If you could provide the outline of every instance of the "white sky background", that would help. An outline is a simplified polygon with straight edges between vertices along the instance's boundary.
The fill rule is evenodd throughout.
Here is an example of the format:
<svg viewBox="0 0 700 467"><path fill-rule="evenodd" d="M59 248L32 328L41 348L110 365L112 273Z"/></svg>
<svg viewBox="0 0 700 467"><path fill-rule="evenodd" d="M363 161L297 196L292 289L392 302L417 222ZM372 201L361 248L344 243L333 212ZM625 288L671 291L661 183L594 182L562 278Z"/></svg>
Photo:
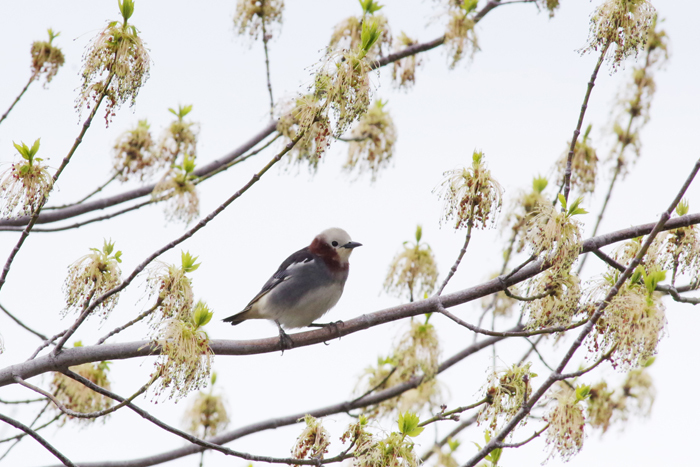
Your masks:
<svg viewBox="0 0 700 467"><path fill-rule="evenodd" d="M399 134L393 163L372 185L367 175L356 178L339 171L347 150L342 142L334 143L316 175L281 164L203 230L161 259L179 263L180 248L199 256L203 266L192 275L197 297L205 299L216 313L207 330L213 339L249 339L276 335L276 327L266 322L249 322L233 328L219 321L242 308L287 255L308 243L316 233L330 226L340 226L365 245L355 252L344 296L327 318L344 320L401 303L381 292L389 261L421 223L444 278L463 241L463 234L438 226L443 204L431 191L441 182L443 171L469 164L474 148L483 149L492 172L505 188L506 201L530 185L533 175L548 174L570 138L596 57L575 52L586 44L590 14L599 2L565 1L553 20L528 4L506 5L491 12L477 27L482 52L451 71L443 48L424 53L414 89L407 93L393 89L388 66L375 80L377 97L387 100ZM59 182L51 205L76 200L110 177L111 148L117 136L145 117L156 135L172 120L166 108L193 103L191 119L200 123L199 164L221 157L257 133L269 120L262 45L234 35L232 20L236 1L196 2L139 0L131 23L139 28L153 59L151 74L133 109L122 108L107 129L98 117ZM108 20L120 20L116 0L63 2L43 1L3 2L0 20L0 110L4 112L29 77L29 44L45 37L48 26L62 33L54 43L62 48L68 60L46 91L35 82L0 129L0 158L5 164L17 157L11 142L42 140L40 155L56 168L81 128L74 106L83 49ZM671 41L671 61L656 77L657 87L649 123L642 132L643 155L623 184L616 187L601 233L653 221L668 206L698 155L694 142L700 123L698 2L654 1ZM396 337L407 328L406 321L382 326L321 345L261 356L216 358L217 387L227 393L233 429L257 421L312 409L347 399L363 369L388 352ZM656 364L650 369L658 394L651 418L630 420L623 433L614 425L603 438L589 433L582 452L568 465L678 465L690 456L677 442L696 434L700 410L691 397L698 382L696 334L700 321L697 309L667 302L668 327ZM59 318L66 267L108 237L123 251L122 269L126 275L147 255L185 231L181 224L166 224L159 205L108 221L61 233L31 235L16 259L0 297L0 303L41 332L52 334L69 324ZM310 83L309 67L317 62L335 24L361 11L356 1L288 1L280 37L271 43L272 82L276 99L292 97ZM154 427L127 410L120 410L104 426L49 428L42 433L73 462L132 459L183 445L183 441ZM593 123L593 141L604 158L612 144L610 109L617 91L629 80L632 63L612 76L607 65L599 74L584 125ZM476 233L463 263L446 293L478 284L499 268L505 235L495 230ZM387 1L384 10L395 36L402 30L422 42L441 36L443 24L436 1ZM491 351L485 351L439 376L449 390L450 408L479 400ZM240 187L274 155L270 150L200 186L201 212L204 216ZM142 278L124 293L110 320L101 327L94 318L75 336L87 345L147 307ZM262 455L287 456L301 426L251 435L228 445L234 449ZM40 342L1 314L0 329L7 349L0 357L1 367L24 360ZM113 363L113 390L126 397L146 382L152 360ZM10 466L54 465L56 459L31 440L25 440L3 463ZM472 334L434 315L446 358L472 342ZM539 465L547 456L540 439L523 448L503 453L501 465ZM152 405L140 398L137 403L168 423L179 425L187 402ZM476 452L471 441L484 442L481 427L463 432L457 458L462 463ZM516 362L525 349L524 343L497 347L501 367ZM590 232L603 197L602 185L597 196L582 203L593 213L582 217ZM462 318L475 323L480 313L480 304L468 303L453 310ZM244 465L248 462L209 453L205 466ZM345 417L331 417L325 424L336 440L347 424ZM4 261L19 234L1 233L0 252ZM144 327L127 331L111 342L144 339ZM700 180L688 192L692 213L700 206ZM417 438L419 453L433 444L433 427ZM27 423L33 417L20 406L1 409ZM27 397L26 391L2 387L0 399ZM533 421L515 434L515 441L526 438L541 425ZM585 274L603 271L597 259L590 258ZM168 465L196 466L198 459L191 456ZM623 376L606 366L602 373L617 382ZM551 362L569 346L562 344L548 355ZM9 427L0 425L0 439L15 433ZM452 428L453 422L441 422L440 436ZM540 364L535 386L548 374ZM582 380L597 383L600 372ZM113 186L106 193L121 192L125 187ZM385 421L381 426L391 431L396 425ZM48 384L49 376L31 382ZM561 465L556 457L548 465Z"/></svg>

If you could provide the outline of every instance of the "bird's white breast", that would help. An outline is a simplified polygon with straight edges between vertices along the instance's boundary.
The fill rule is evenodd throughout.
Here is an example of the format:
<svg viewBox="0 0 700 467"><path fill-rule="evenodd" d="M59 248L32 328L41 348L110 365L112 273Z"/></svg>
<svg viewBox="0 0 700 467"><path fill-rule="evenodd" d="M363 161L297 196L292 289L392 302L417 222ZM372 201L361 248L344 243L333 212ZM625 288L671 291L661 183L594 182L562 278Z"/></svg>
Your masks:
<svg viewBox="0 0 700 467"><path fill-rule="evenodd" d="M324 315L328 311L338 303L343 291L343 285L336 283L331 283L312 290L303 295L296 304L282 304L276 305L268 296L262 297L258 304L258 310L261 316L270 319L276 320L285 328L296 328L305 327Z"/></svg>

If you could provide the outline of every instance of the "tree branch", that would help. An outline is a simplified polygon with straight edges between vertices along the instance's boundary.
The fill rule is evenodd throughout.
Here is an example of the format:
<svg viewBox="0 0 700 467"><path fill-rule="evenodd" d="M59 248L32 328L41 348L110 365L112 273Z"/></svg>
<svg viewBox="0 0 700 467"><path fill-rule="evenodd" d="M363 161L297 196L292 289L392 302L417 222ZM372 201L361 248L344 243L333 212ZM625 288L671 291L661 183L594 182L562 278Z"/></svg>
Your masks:
<svg viewBox="0 0 700 467"><path fill-rule="evenodd" d="M48 339L46 336L32 329L26 325L11 313L2 305L0 303L0 309L8 316L20 326L31 333L44 340Z"/></svg>
<svg viewBox="0 0 700 467"><path fill-rule="evenodd" d="M147 341L134 342L65 349L56 357L46 356L9 366L0 370L0 387L13 383L12 376L17 375L25 379L50 371L58 371L62 368L96 361L124 359L154 355L159 353L158 347ZM437 300L431 299L404 304L361 316L345 322L340 322L332 329L326 328L294 334L294 347L302 347L321 343L379 325L418 315L437 311ZM277 336L270 338L244 341L214 340L210 342L210 347L216 355L246 355L281 351L279 338ZM496 278L478 285L439 297L442 304L446 309L501 291L503 286L500 280ZM589 239L583 242L581 253L585 253L612 243L649 234L654 228L655 224L643 224ZM521 282L542 272L542 262L536 260L505 281L508 286ZM663 230L670 230L700 223L700 212L671 219L664 225Z"/></svg>
<svg viewBox="0 0 700 467"><path fill-rule="evenodd" d="M127 461L99 462L95 463L80 463L81 467L144 467L166 462L183 457L201 452L207 448L226 453L225 451L237 454L231 454L251 460L263 459L264 463L282 461L295 464L313 465L317 462L285 459L276 459L237 452L220 446L221 445L254 433L295 424L307 414L317 418L340 413L346 413L352 410L371 406L400 395L409 390L417 387L423 382L423 377L416 376L408 381L360 399L351 400L316 409L282 417L259 422L233 430L211 438L207 441L203 441L166 424L131 403L125 404L141 416L164 429L185 439L194 444L144 458ZM500 341L503 338L488 338L467 347L442 363L438 368L438 374L471 355ZM95 391L119 401L123 401L121 397L96 385L90 381L68 370L66 375L77 380ZM326 459L323 463L327 463L330 459Z"/></svg>
<svg viewBox="0 0 700 467"><path fill-rule="evenodd" d="M529 412L534 405L556 381L559 381L564 369L583 342L586 337L591 331L607 306L639 264L651 245L657 234L668 227L672 213L692 182L700 168L700 160L698 160L673 201L667 210L663 212L659 220L652 228L636 256L608 292L605 298L597 308L586 325L575 340L554 372L550 374L546 380L514 416L488 444L466 463L464 467L473 467L498 446Z"/></svg>
<svg viewBox="0 0 700 467"><path fill-rule="evenodd" d="M43 446L63 463L64 466L75 467L75 465L65 456L42 437L33 430L18 421L15 420L0 413L0 420L28 434Z"/></svg>

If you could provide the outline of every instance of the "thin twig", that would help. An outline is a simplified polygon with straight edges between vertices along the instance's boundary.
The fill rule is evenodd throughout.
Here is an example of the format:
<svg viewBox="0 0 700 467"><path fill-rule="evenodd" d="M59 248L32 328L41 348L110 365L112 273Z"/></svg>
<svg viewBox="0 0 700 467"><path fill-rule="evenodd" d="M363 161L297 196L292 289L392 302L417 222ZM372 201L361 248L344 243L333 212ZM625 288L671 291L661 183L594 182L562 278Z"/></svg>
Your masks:
<svg viewBox="0 0 700 467"><path fill-rule="evenodd" d="M472 425L476 422L478 418L478 414L471 417L460 422L457 427L456 427L440 440L433 445L430 450L426 451L421 457L421 461L424 463L438 450L443 446L448 443L449 440L453 438L462 431L466 428Z"/></svg>
<svg viewBox="0 0 700 467"><path fill-rule="evenodd" d="M588 318L568 326L559 326L539 329L528 331L519 330L525 327L521 325L516 327L517 331L494 331L478 327L464 321L457 317L453 314L446 310L442 304L438 302L436 305L437 311L452 320L456 323L476 333L497 337L526 337L544 334L551 334L559 332L563 332L580 327L588 322Z"/></svg>
<svg viewBox="0 0 700 467"><path fill-rule="evenodd" d="M54 344L54 341L64 335L64 334L68 331L64 330L44 341L32 354L27 360L28 361L33 360L41 351L42 350L50 345Z"/></svg>
<svg viewBox="0 0 700 467"><path fill-rule="evenodd" d="M30 85L38 76L38 72L34 72L22 90L4 114L0 118L0 123L2 123L7 117L11 111L21 98L27 90Z"/></svg>
<svg viewBox="0 0 700 467"><path fill-rule="evenodd" d="M522 446L530 442L538 437L543 433L549 428L550 424L548 423L541 429L537 431L531 436L525 440L521 442L515 443L499 443L497 448L517 448Z"/></svg>
<svg viewBox="0 0 700 467"><path fill-rule="evenodd" d="M33 430L20 422L4 415L0 412L0 420L28 434L43 446L63 463L63 465L70 467L75 467L75 465L65 456L42 437Z"/></svg>
<svg viewBox="0 0 700 467"><path fill-rule="evenodd" d="M467 233L465 237L465 241L454 263L450 269L447 276L441 285L436 294L436 296L440 296L448 283L453 276L456 272L465 254L471 238L471 234L473 226L474 202L472 202L468 221L467 226Z"/></svg>
<svg viewBox="0 0 700 467"><path fill-rule="evenodd" d="M616 349L618 344L616 344L595 362L587 368L575 372L564 374L559 374L558 376L559 380L565 380L579 377L591 371L596 368L602 363L609 360Z"/></svg>
<svg viewBox="0 0 700 467"><path fill-rule="evenodd" d="M51 400L58 409L65 414L70 417L85 419L89 419L98 418L112 413L131 402L131 401L145 392L161 374L157 371L148 382L128 398L116 405L103 410L89 413L76 412L66 407L52 394L26 381L19 377L15 377L15 382L44 396Z"/></svg>
<svg viewBox="0 0 700 467"><path fill-rule="evenodd" d="M150 194L155 184L146 186L127 191L110 197L66 209L43 213L36 222L41 224L60 221L96 210L102 209ZM197 168L193 173L197 176L203 176L239 157L276 130L277 122L272 120L257 134L248 141L222 158ZM371 70L383 67L409 56L428 51L438 47L444 43L445 37L441 36L433 40L409 46L398 52L383 57L371 64ZM474 16L473 20L476 24L492 10L501 5L500 0L491 0ZM0 219L0 226L25 226L31 219L25 216L15 219Z"/></svg>
<svg viewBox="0 0 700 467"><path fill-rule="evenodd" d="M607 42L601 51L600 56L588 83L587 89L580 112L578 121L571 140L564 177L564 196L568 203L572 170L572 163L575 150L575 146L580 133L586 111L588 106L588 102L593 88L595 84L596 78L611 42Z"/></svg>
<svg viewBox="0 0 700 467"><path fill-rule="evenodd" d="M81 204L96 194L100 192L108 185L113 181L122 173L124 169L121 169L113 174L109 179L90 193L85 196L81 199L73 203L63 205L59 206L48 206L43 209L48 210L62 209L70 207Z"/></svg>
<svg viewBox="0 0 700 467"><path fill-rule="evenodd" d="M681 200L700 169L700 160L698 160L676 196L666 211L662 213L659 220L654 226L635 257L608 292L606 296L600 303L588 322L574 341L554 372L549 375L547 379L521 408L491 441L466 463L464 467L473 467L498 446L529 412L534 405L556 381L559 381L565 367L582 344L584 340L591 331L609 303L617 294L622 286L632 274L647 252L657 234L664 229L677 205Z"/></svg>
<svg viewBox="0 0 700 467"><path fill-rule="evenodd" d="M140 273L154 260L163 253L173 248L192 236L206 225L217 216L233 202L241 196L256 183L260 180L263 175L282 158L285 154L289 152L300 139L304 136L305 132L301 131L297 137L285 146L285 148L274 157L240 189L207 216L199 221L196 225L179 237L154 252L135 268L129 276L117 286L105 292L90 304L79 319L69 331L71 335L91 312L108 298L126 288L135 278ZM67 339L68 335L64 335L59 344L65 343Z"/></svg>
<svg viewBox="0 0 700 467"><path fill-rule="evenodd" d="M265 9L265 0L260 0L260 7L261 13L259 16L261 20L262 32L262 37L265 59L267 86L269 94L270 100L270 118L274 120L274 102L270 74L270 67L268 49L268 44L269 38L266 31L266 25L264 9Z"/></svg>
<svg viewBox="0 0 700 467"><path fill-rule="evenodd" d="M439 413L431 418L424 421L419 424L418 427L423 427L435 422L439 421L448 420L459 421L459 417L455 418L454 416L488 403L490 399L487 397L475 403L465 406L459 407L449 411Z"/></svg>
<svg viewBox="0 0 700 467"><path fill-rule="evenodd" d="M353 402L355 402L366 397L374 392L378 389L382 387L396 371L398 367L394 366L392 369L383 380L360 396L353 400Z"/></svg>
<svg viewBox="0 0 700 467"><path fill-rule="evenodd" d="M104 343L108 338L120 332L138 322L145 318L154 312L163 302L163 298L159 297L155 304L149 309L139 314L136 318L121 326L116 328L98 340L95 345L100 345Z"/></svg>
<svg viewBox="0 0 700 467"><path fill-rule="evenodd" d="M31 333L44 340L48 339L45 335L34 330L26 325L11 313L0 303L0 309L20 326Z"/></svg>
<svg viewBox="0 0 700 467"><path fill-rule="evenodd" d="M37 402L47 401L46 400L45 398L36 398L38 399L33 399L19 400L13 401L0 399L0 404L27 404Z"/></svg>
<svg viewBox="0 0 700 467"><path fill-rule="evenodd" d="M57 181L61 174L68 164L81 142L100 106L105 96L115 73L111 71L106 80L105 85L89 116L83 124L82 128L72 147L62 161L61 164L52 177L52 187L55 187ZM20 236L19 240L11 252L6 261L0 276L0 290L6 281L9 271L14 259L37 221L43 207L48 200L48 193L42 200L32 214L30 219Z"/></svg>
<svg viewBox="0 0 700 467"><path fill-rule="evenodd" d="M241 427L229 432L212 437L209 441L200 440L166 424L132 403L126 405L145 419L168 431L189 441L196 445L183 447L149 457L145 464L141 458L132 462L139 465L154 465L197 453L207 448L226 453L231 452L249 460L265 462L275 462L282 461L294 464L313 464L315 462L284 459L278 459L241 453L224 448L218 445L230 442L248 435L270 429L296 424L307 414L318 418L339 413L346 413L354 409L368 407L398 396L411 389L418 387L423 381L423 376L416 376L407 381L368 396L360 400L341 402L328 406L268 420ZM488 338L467 347L441 363L438 368L438 374L444 371L473 354L498 342L503 338ZM123 401L121 397L96 385L83 377L67 370L65 374L97 392L118 401ZM104 467L115 466L126 467L133 461L123 461L105 462L81 463L81 467ZM336 461L345 459L340 454ZM332 460L324 459L323 464Z"/></svg>
<svg viewBox="0 0 700 467"><path fill-rule="evenodd" d="M91 291L85 300L80 314L72 326L66 330L57 343L52 352L52 355L57 355L61 350L69 338L74 334L77 329L87 318L95 307L91 307L90 303L96 292L97 288L95 283L93 281L93 286Z"/></svg>

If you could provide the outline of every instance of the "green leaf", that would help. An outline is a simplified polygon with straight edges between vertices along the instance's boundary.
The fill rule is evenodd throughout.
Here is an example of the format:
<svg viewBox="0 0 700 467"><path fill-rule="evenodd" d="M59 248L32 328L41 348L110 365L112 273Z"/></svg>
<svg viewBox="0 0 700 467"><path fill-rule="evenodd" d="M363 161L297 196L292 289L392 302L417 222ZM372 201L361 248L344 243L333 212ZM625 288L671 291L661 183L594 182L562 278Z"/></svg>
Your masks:
<svg viewBox="0 0 700 467"><path fill-rule="evenodd" d="M538 193L542 193L547 186L548 184L548 180L544 177L540 176L533 178L533 190Z"/></svg>
<svg viewBox="0 0 700 467"><path fill-rule="evenodd" d="M416 243L417 245L420 241L422 237L422 227L421 225L417 225L416 231L415 233Z"/></svg>
<svg viewBox="0 0 700 467"><path fill-rule="evenodd" d="M125 25L128 20L133 14L134 10L134 0L119 0L118 3L120 11L124 20Z"/></svg>
<svg viewBox="0 0 700 467"><path fill-rule="evenodd" d="M684 198L680 201L675 210L675 211L678 216L682 216L686 215L689 211L689 204L688 200Z"/></svg>
<svg viewBox="0 0 700 467"><path fill-rule="evenodd" d="M122 252L121 250L117 251L113 258L118 262L116 263L120 263L122 262L121 258Z"/></svg>
<svg viewBox="0 0 700 467"><path fill-rule="evenodd" d="M571 204L568 210L568 216L570 217L576 215L583 214L587 214L588 212L584 209L579 207L580 203L583 201L583 197L579 197L572 203Z"/></svg>
<svg viewBox="0 0 700 467"><path fill-rule="evenodd" d="M380 36L382 31L376 18L372 17L364 20L362 24L361 39L361 51L365 54L370 50L373 45L377 42Z"/></svg>
<svg viewBox="0 0 700 467"><path fill-rule="evenodd" d="M213 316L213 312L211 312L206 303L200 300L195 306L193 317L193 321L197 329L204 326L210 322Z"/></svg>
<svg viewBox="0 0 700 467"><path fill-rule="evenodd" d="M114 249L114 242L110 241L107 241L105 238L103 245L103 251L106 256L110 256Z"/></svg>
<svg viewBox="0 0 700 467"><path fill-rule="evenodd" d="M460 4L460 7L468 14L476 9L478 2L478 0L464 0L461 6Z"/></svg>
<svg viewBox="0 0 700 467"><path fill-rule="evenodd" d="M419 427L420 420L417 414L408 411L404 413L399 415L398 422L399 431L403 434L412 437L418 436L424 429L424 427Z"/></svg>
<svg viewBox="0 0 700 467"><path fill-rule="evenodd" d="M645 361L642 365L642 367L646 368L652 366L655 361L656 357L651 357Z"/></svg>
<svg viewBox="0 0 700 467"><path fill-rule="evenodd" d="M30 150L29 149L30 157L31 158L33 158L37 153L39 149L40 145L40 138L38 138L33 144Z"/></svg>
<svg viewBox="0 0 700 467"><path fill-rule="evenodd" d="M645 271L643 266L639 265L631 275L629 279L631 283L635 284L639 282L642 277L646 276L646 271Z"/></svg>
<svg viewBox="0 0 700 467"><path fill-rule="evenodd" d="M560 193L558 196L558 199L562 208L566 213L567 210L567 203L566 199L563 194Z"/></svg>
<svg viewBox="0 0 700 467"><path fill-rule="evenodd" d="M651 296L656 289L658 283L663 281L666 277L666 271L657 269L654 269L644 276L644 281L648 294Z"/></svg>
<svg viewBox="0 0 700 467"><path fill-rule="evenodd" d="M201 263L196 263L197 258L199 257L193 256L188 252L182 251L181 256L182 268L186 273L193 272L198 269Z"/></svg>
<svg viewBox="0 0 700 467"><path fill-rule="evenodd" d="M575 393L577 401L582 401L589 397L591 387L588 385L580 385L576 387Z"/></svg>
<svg viewBox="0 0 700 467"><path fill-rule="evenodd" d="M124 20L125 25L128 20L133 14L134 10L134 0L119 0L118 3L120 11Z"/></svg>
<svg viewBox="0 0 700 467"><path fill-rule="evenodd" d="M194 157L190 157L187 153L186 155L185 153L183 162L182 167L186 174L191 174L194 170L196 166Z"/></svg>
<svg viewBox="0 0 700 467"><path fill-rule="evenodd" d="M448 446L451 452L453 452L457 450L461 443L457 440L450 437L447 441Z"/></svg>
<svg viewBox="0 0 700 467"><path fill-rule="evenodd" d="M592 129L592 124L589 124L586 129L583 136L583 142L585 142L587 140L590 133Z"/></svg>
<svg viewBox="0 0 700 467"><path fill-rule="evenodd" d="M384 6L373 0L358 0L362 8L364 15L370 15L379 10L383 8Z"/></svg>

